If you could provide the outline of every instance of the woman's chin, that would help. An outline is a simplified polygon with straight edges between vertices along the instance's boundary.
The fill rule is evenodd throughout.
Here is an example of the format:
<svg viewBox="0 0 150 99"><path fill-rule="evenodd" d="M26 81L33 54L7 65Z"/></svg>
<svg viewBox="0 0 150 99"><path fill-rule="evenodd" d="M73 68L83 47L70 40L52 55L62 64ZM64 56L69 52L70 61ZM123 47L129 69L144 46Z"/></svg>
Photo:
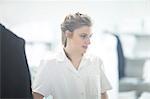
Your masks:
<svg viewBox="0 0 150 99"><path fill-rule="evenodd" d="M84 55L85 52L86 54L87 49L85 49L82 51Z"/></svg>
<svg viewBox="0 0 150 99"><path fill-rule="evenodd" d="M84 48L80 50L81 54L82 54L86 53L87 49Z"/></svg>

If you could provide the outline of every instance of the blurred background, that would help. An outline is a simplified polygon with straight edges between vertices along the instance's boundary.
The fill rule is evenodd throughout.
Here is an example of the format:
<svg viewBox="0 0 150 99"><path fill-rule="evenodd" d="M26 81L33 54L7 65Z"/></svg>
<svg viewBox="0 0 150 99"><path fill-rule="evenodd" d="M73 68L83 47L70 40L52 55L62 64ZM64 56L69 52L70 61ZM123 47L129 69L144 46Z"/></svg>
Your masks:
<svg viewBox="0 0 150 99"><path fill-rule="evenodd" d="M39 66L40 60L47 55L51 55L61 44L61 34L60 25L67 14L78 12L83 13L88 15L92 18L93 22L93 32L92 43L90 46L89 50L100 57L104 63L104 70L113 88L109 93L109 99L150 99L150 0L0 0L0 22L16 34L21 37L25 39L26 43L26 52L33 83L36 72ZM47 98L52 99L52 97Z"/></svg>

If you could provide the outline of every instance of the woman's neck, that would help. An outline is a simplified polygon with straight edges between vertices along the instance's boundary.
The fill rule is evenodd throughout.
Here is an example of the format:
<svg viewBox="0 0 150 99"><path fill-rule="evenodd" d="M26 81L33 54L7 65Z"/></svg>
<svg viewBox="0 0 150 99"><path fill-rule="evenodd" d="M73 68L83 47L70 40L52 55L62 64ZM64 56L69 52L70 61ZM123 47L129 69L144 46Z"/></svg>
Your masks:
<svg viewBox="0 0 150 99"><path fill-rule="evenodd" d="M65 53L68 58L72 63L74 67L78 70L81 60L83 55L78 52L67 47L65 48L64 49Z"/></svg>
<svg viewBox="0 0 150 99"><path fill-rule="evenodd" d="M71 61L75 60L75 61L79 59L80 60L81 59L83 55L76 50L73 49L69 47L65 47L64 49L67 56L68 57L72 60Z"/></svg>

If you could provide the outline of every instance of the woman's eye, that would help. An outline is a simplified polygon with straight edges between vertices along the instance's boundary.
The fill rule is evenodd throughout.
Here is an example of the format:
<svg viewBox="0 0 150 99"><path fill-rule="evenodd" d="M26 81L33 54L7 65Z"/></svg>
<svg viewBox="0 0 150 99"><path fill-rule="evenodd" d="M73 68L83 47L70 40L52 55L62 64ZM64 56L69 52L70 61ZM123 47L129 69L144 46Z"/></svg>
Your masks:
<svg viewBox="0 0 150 99"><path fill-rule="evenodd" d="M88 37L85 35L80 35L80 37L84 38Z"/></svg>

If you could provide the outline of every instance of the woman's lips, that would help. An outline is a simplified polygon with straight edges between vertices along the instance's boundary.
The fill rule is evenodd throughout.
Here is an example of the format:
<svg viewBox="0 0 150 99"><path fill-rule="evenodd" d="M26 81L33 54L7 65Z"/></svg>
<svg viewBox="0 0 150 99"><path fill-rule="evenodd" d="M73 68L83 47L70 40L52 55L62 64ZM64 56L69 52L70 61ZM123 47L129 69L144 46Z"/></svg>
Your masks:
<svg viewBox="0 0 150 99"><path fill-rule="evenodd" d="M87 46L81 46L85 49L87 49L89 47Z"/></svg>

